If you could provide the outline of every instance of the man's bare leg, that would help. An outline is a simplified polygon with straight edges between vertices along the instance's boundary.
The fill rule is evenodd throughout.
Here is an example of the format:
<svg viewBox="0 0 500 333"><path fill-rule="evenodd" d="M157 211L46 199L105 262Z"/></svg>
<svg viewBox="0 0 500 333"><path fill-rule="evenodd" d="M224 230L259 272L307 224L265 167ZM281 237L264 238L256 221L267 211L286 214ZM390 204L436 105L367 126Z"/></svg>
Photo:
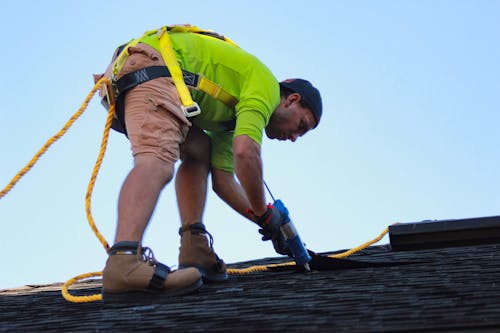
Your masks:
<svg viewBox="0 0 500 333"><path fill-rule="evenodd" d="M144 155L139 155L134 158L134 166L128 175L121 189L118 204L118 224L115 239L115 243L122 241L136 241L140 242L156 205L160 192L168 182L172 179L174 171L174 167L173 163L166 162L151 155Z"/></svg>
<svg viewBox="0 0 500 333"><path fill-rule="evenodd" d="M217 255L207 237L211 237L207 232L202 221L203 213L206 200L207 184L210 162L210 142L208 136L200 130L192 126L184 143L181 148L181 158L182 162L177 172L176 179L176 191L179 210L182 224L181 243L179 258L179 268L196 267L202 274L206 281L222 281L227 279L226 265Z"/></svg>
<svg viewBox="0 0 500 333"><path fill-rule="evenodd" d="M134 166L124 182L120 194L118 208L118 224L114 245L109 251L109 256L103 271L103 302L108 303L125 303L145 301L157 301L172 294L178 295L190 293L202 286L201 274L197 269L191 268L172 271L164 265L151 265L149 257L145 256L141 244L142 238L162 189L172 179L173 171L173 163L165 162L151 155L137 155L134 160Z"/></svg>
<svg viewBox="0 0 500 333"><path fill-rule="evenodd" d="M177 201L182 225L185 226L202 221L207 192L207 180L209 171L210 155L210 146L209 137L194 125L190 129L186 139L181 148L181 164L178 169L176 176L176 189Z"/></svg>

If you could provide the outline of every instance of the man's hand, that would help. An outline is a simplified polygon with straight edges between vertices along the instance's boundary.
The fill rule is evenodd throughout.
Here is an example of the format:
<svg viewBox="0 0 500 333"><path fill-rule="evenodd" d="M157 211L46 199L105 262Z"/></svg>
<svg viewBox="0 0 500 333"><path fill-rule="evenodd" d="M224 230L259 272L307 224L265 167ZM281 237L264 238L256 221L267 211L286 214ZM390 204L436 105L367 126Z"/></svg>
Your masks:
<svg viewBox="0 0 500 333"><path fill-rule="evenodd" d="M291 255L287 245L286 241L281 231L280 227L285 221L285 215L271 204L269 204L265 213L261 216L256 218L256 223L263 229L259 229L259 233L263 234L262 241L272 240L273 246L276 252L283 255Z"/></svg>

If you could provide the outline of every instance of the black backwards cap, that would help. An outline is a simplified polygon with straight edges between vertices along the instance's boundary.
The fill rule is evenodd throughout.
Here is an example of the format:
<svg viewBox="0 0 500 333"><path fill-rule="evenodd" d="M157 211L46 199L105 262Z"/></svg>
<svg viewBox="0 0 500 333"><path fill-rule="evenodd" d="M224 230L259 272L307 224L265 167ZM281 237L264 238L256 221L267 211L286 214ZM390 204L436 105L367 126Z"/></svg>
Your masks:
<svg viewBox="0 0 500 333"><path fill-rule="evenodd" d="M292 91L292 92L300 94L302 102L303 100L312 112L316 122L314 127L315 129L318 125L322 115L322 101L321 96L319 90L312 85L309 81L302 79L297 78L295 79L288 79L281 82L280 81L280 85Z"/></svg>

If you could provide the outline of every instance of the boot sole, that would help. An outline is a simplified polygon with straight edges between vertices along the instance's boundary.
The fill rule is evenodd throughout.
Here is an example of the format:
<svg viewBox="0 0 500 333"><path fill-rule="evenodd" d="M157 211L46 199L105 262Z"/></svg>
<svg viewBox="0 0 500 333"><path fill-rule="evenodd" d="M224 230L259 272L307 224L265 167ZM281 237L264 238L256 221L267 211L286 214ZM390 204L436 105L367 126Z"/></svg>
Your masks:
<svg viewBox="0 0 500 333"><path fill-rule="evenodd" d="M150 290L131 291L121 292L109 292L102 289L102 300L105 305L140 305L162 303L169 303L171 297L185 295L193 293L202 287L203 283L202 277L196 281L196 282L189 286L176 290L165 292Z"/></svg>
<svg viewBox="0 0 500 333"><path fill-rule="evenodd" d="M197 266L191 265L179 265L178 268L181 269L190 268L190 267L198 269L202 276L203 282L207 283L214 282L222 282L228 280L228 276L227 272L219 273L210 273L206 270Z"/></svg>

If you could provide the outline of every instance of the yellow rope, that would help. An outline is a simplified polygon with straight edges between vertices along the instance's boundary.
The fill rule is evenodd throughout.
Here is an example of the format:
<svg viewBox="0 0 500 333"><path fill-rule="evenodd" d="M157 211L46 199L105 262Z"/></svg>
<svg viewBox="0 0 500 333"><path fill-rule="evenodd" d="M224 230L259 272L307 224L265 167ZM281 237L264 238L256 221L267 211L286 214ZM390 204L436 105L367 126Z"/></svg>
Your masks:
<svg viewBox="0 0 500 333"><path fill-rule="evenodd" d="M237 275L250 274L250 273L267 271L274 267L278 267L289 266L295 265L295 261L285 262L286 263L264 265L252 266L247 268L239 269L227 269L228 274L233 274ZM389 232L389 228L386 228L381 234L372 240L350 250L341 253L330 255L327 257L336 258L344 258L362 250L379 241Z"/></svg>
<svg viewBox="0 0 500 333"><path fill-rule="evenodd" d="M94 222L91 211L91 200L92 194L96 179L102 163L107 146L108 142L109 134L112 122L114 116L115 106L114 104L110 105L102 140L98 157L94 166L92 173L91 178L88 185L85 199L87 219L89 223L91 228L96 236L104 247L107 252L110 248L106 240L97 228Z"/></svg>
<svg viewBox="0 0 500 333"><path fill-rule="evenodd" d="M68 130L73 124L84 112L93 96L101 84L105 82L102 78L93 88L86 97L82 105L78 110L55 135L51 137L33 157L12 179L8 184L0 193L0 199L6 195L17 183L34 165L40 158L50 147L54 143L65 134Z"/></svg>
<svg viewBox="0 0 500 333"><path fill-rule="evenodd" d="M102 276L102 272L98 272L94 273L82 274L66 282L63 287L62 293L64 298L68 301L78 303L96 301L102 300L102 294L96 294L88 296L73 296L68 293L67 288L72 284L82 279L94 276ZM283 263L263 265L257 265L245 268L237 269L227 269L227 273L231 275L242 275L268 271L275 267L282 267L295 265L295 261L292 261ZM362 250L379 241L389 232L389 228L386 228L381 234L372 240L350 250L338 254L330 255L331 258L344 258Z"/></svg>
<svg viewBox="0 0 500 333"><path fill-rule="evenodd" d="M95 93L102 85L107 83L109 79L105 78L101 78L94 86L88 94L80 107L57 133L48 140L46 142L32 158L11 180L0 193L0 199L4 197L18 182L25 174L31 170L45 152L59 139L65 134L74 123L84 112ZM100 150L88 187L86 197L86 206L87 218L92 229L106 250L109 249L109 246L104 238L97 229L93 220L90 208L91 204L91 195L95 182L106 148L111 124L114 114L114 105L110 106L105 128ZM69 294L68 287L72 284L82 279L94 276L101 276L102 272L95 272L93 273L83 274L71 279L64 284L62 290L63 297L70 302L88 302L102 299L101 294L86 296L73 296Z"/></svg>
<svg viewBox="0 0 500 333"><path fill-rule="evenodd" d="M349 256L366 248L373 244L378 242L379 241L389 232L389 228L387 227L381 234L372 240L352 249L338 254L331 255L328 257L337 258L344 258Z"/></svg>
<svg viewBox="0 0 500 333"><path fill-rule="evenodd" d="M81 280L92 277L102 276L102 272L93 272L79 275L65 282L62 288L61 292L63 296L67 301L75 303L80 303L98 301L102 300L102 294L97 294L86 296L75 296L70 294L68 290L69 286Z"/></svg>
<svg viewBox="0 0 500 333"><path fill-rule="evenodd" d="M85 200L87 219L92 230L107 252L110 248L107 241L97 228L93 219L91 209L91 199L96 180L107 148L108 140L115 109L115 105L114 103L110 105L102 139L99 153L93 169L92 174L87 189ZM69 293L68 288L71 285L85 278L96 276L102 276L102 272L96 272L92 273L84 274L75 277L67 281L63 286L61 291L64 298L68 301L75 303L82 303L102 300L102 294L95 294L87 296L74 296ZM100 82L109 79L104 78L98 81L97 86L106 82Z"/></svg>
<svg viewBox="0 0 500 333"><path fill-rule="evenodd" d="M34 165L53 143L63 136L78 118L83 114L96 91L104 84L109 84L108 78L101 78L94 86L86 97L82 105L77 111L55 135L48 140L34 156L27 165L18 172L4 189L0 193L0 199L6 195L17 183ZM102 163L108 142L109 134L115 110L115 105L111 103L109 110L99 152L87 189L85 201L87 219L92 230L107 252L110 248L106 240L96 227L91 211L91 199L96 179ZM102 276L102 272L93 272L79 275L67 281L63 286L61 292L63 296L67 301L77 303L89 302L102 300L102 295L98 294L83 296L74 296L69 293L69 287L80 280L92 277ZM228 274L247 274L266 271L273 267L290 266L296 264L292 261L284 263L252 266L247 268L237 269L227 269ZM344 258L364 249L380 240L388 233L389 229L387 227L379 236L374 239L348 251L329 256L335 258Z"/></svg>

